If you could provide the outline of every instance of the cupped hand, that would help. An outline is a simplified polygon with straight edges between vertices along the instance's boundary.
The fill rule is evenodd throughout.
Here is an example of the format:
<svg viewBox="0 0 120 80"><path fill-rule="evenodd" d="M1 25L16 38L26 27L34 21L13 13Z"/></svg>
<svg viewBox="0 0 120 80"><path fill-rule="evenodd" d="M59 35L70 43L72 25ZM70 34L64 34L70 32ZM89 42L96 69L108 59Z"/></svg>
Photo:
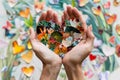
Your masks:
<svg viewBox="0 0 120 80"><path fill-rule="evenodd" d="M81 23L82 28L83 26L84 32L83 30L84 33L83 38L78 45L76 45L73 49L72 47L72 51L71 49L68 53L66 53L63 59L63 64L73 64L74 65L81 64L83 60L87 57L92 50L93 46L94 39L94 35L92 31L92 26L88 26L88 28L81 12L78 11L77 8L69 6L67 6L67 11L66 9L63 13L62 20L63 23L65 21L63 20L71 19L75 19L76 21L80 21Z"/></svg>
<svg viewBox="0 0 120 80"><path fill-rule="evenodd" d="M48 64L57 63L61 63L62 62L61 58L47 47L43 44L36 38L36 34L34 30L32 29L34 28L30 28L30 39L33 49L33 50L38 58L44 63L42 64ZM43 20L50 21L51 20L57 24L59 24L58 16L57 15L54 11L50 10L49 10L46 12L41 14L41 16L39 20L42 21Z"/></svg>

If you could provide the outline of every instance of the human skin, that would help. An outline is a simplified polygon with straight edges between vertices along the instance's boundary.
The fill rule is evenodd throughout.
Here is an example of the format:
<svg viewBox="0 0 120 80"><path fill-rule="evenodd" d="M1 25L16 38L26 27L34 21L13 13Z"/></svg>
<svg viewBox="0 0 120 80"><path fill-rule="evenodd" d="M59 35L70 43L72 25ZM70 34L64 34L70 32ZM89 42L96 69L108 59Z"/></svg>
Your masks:
<svg viewBox="0 0 120 80"><path fill-rule="evenodd" d="M42 73L40 79L41 80L57 80L57 77L60 70L62 64L62 60L59 56L49 49L43 44L39 41L38 40L36 37L36 33L34 32L33 28L30 28L30 39L33 49L33 50L38 58L41 60L43 64L43 68ZM49 9L46 13L42 13L41 18L40 16L40 21L43 20L51 20L55 22L57 24L59 24L57 15L54 11L50 10Z"/></svg>
<svg viewBox="0 0 120 80"><path fill-rule="evenodd" d="M94 36L92 32L92 26L89 26L88 29L85 21L84 21L82 13L77 10L76 8L69 6L67 6L67 11L66 9L63 13L62 19L61 23L58 19L57 15L54 11L50 10L49 9L46 13L42 13L40 19L40 21L45 20L49 21L50 20L51 20L57 24L61 25L64 21L72 18L79 20L82 24L83 30L84 28L84 33L83 38L78 45L73 48L73 49L66 53L63 59L62 60L59 56L49 49L39 41L37 40L36 35L33 29L34 28L30 28L30 39L33 49L33 50L38 58L42 61L43 65L43 68L42 73L40 79L41 80L57 80L57 77L60 70L62 64L64 65L65 69L67 75L69 80L84 80L84 74L83 76L81 65L83 60L88 56L91 51L93 47Z"/></svg>
<svg viewBox="0 0 120 80"><path fill-rule="evenodd" d="M73 48L67 53L65 55L62 61L63 64L65 68L68 78L68 80L84 80L84 77L81 66L83 61L89 54L92 50L93 46L94 39L94 35L92 31L92 27L91 25L87 28L86 22L84 20L82 13L78 11L75 7L67 6L67 10L64 11L63 13L64 13L62 17L62 20L73 19L73 18L80 21L82 24L83 30L84 28L84 33L83 38L78 45ZM62 22L64 22L63 20Z"/></svg>

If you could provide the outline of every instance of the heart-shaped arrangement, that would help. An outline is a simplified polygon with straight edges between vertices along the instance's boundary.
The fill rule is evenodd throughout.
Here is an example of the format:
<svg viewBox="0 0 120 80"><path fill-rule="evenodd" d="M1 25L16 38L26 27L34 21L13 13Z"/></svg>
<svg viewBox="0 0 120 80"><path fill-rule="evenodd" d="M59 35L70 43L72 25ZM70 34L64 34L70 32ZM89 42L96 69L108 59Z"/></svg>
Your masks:
<svg viewBox="0 0 120 80"><path fill-rule="evenodd" d="M74 20L66 20L64 25L65 25L64 27L60 27L60 26L51 21L48 22L48 21L43 20L39 22L36 29L37 35L38 40L40 41L47 46L49 46L47 47L56 53L60 55L61 54L65 53L69 51L80 42L81 38L82 40L83 29L80 23L81 22L78 22Z"/></svg>

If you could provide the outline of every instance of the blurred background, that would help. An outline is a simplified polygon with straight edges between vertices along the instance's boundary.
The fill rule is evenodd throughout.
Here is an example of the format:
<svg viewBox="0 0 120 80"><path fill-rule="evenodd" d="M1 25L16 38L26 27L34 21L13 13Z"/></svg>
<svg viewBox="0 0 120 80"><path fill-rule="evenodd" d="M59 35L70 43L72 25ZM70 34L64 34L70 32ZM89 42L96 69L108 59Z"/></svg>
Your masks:
<svg viewBox="0 0 120 80"><path fill-rule="evenodd" d="M30 45L29 38L29 34L28 30L31 26L35 29L40 17L41 13L44 12L50 8L54 9L59 15L59 19L62 14L63 10L67 9L66 8L66 5L71 5L76 8L84 14L84 17L86 21L87 25L92 25L94 34L95 36L94 44L94 48L92 52L90 54L84 61L82 65L83 68L83 72L86 80L120 80L120 75L119 77L120 71L120 20L120 14L119 16L120 10L120 0L0 0L0 80L39 80L40 74L41 76L42 65L41 61L37 58L32 50L31 43ZM67 78L63 65L62 67L58 77L58 80L67 80Z"/></svg>

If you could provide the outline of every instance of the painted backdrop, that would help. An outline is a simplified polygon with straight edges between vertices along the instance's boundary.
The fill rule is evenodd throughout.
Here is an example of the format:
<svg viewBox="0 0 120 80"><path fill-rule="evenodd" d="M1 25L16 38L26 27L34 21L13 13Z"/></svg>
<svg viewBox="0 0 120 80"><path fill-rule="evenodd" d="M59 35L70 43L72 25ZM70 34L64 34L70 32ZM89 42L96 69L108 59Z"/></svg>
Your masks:
<svg viewBox="0 0 120 80"><path fill-rule="evenodd" d="M120 0L0 0L0 80L39 80L42 68L42 64L40 60L36 57L32 49L31 45L29 41L29 34L28 29L31 27L36 28L41 13L51 8L53 9L61 16L63 11L66 7L66 5L72 5L73 7L77 7L84 15L87 25L92 25L94 34L95 34L94 47L93 51L90 54L84 61L82 65L83 69L83 72L85 76L86 80L120 80L119 73L120 75L120 22ZM64 70L64 69L63 65L59 74L58 80L67 80L67 77Z"/></svg>

